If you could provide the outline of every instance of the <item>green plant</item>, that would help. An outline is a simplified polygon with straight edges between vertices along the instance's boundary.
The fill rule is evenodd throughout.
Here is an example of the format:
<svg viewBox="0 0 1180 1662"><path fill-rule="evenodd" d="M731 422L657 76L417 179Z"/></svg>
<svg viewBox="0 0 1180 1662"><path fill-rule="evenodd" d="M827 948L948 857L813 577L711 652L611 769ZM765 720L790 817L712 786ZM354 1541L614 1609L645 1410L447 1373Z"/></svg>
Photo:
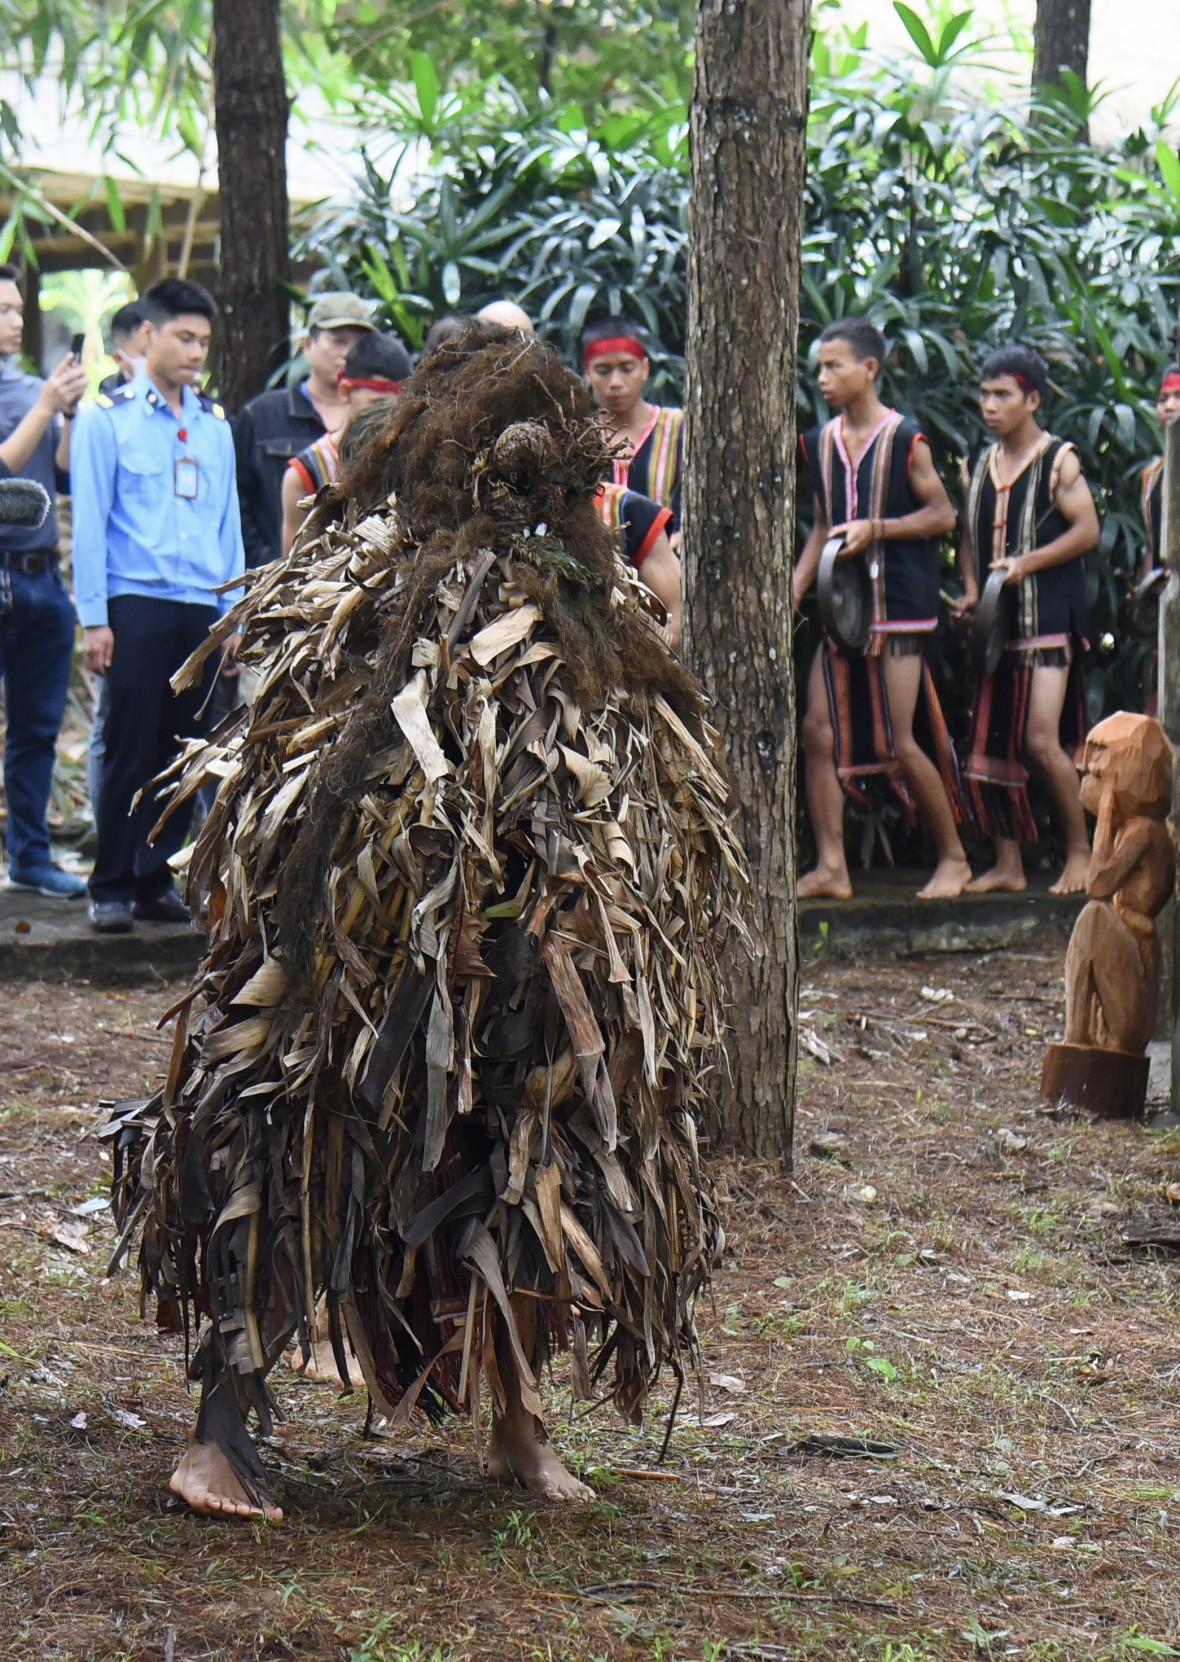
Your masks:
<svg viewBox="0 0 1180 1662"><path fill-rule="evenodd" d="M888 1385L893 1383L898 1373L897 1366L886 1357L875 1355L875 1342L855 1336L846 1339L845 1348L850 1360L855 1364L860 1363L871 1373L875 1375Z"/></svg>
<svg viewBox="0 0 1180 1662"><path fill-rule="evenodd" d="M886 60L870 51L864 27L852 34L826 24L814 47L800 332L805 357L825 323L856 311L874 316L893 343L885 392L901 409L920 415L948 484L958 491L958 465L983 439L973 398L974 375L989 348L1017 335L1040 347L1052 364L1047 422L1077 445L1100 506L1104 537L1088 565L1093 639L1106 644L1091 664L1091 713L1141 701L1152 649L1124 627L1126 589L1142 548L1136 468L1160 447L1151 404L1180 296L1180 160L1164 133L1174 109L1167 101L1119 145L1092 145L1077 138L1079 117L1093 102L1076 86L1037 97L1030 121L1024 59L1004 61L995 42L980 34L969 9L918 12L898 4L914 50ZM381 113L395 139L384 159L369 155L354 199L324 207L301 233L296 253L324 261L330 281L347 281L380 299L387 318L417 346L430 316L510 293L536 317L539 331L573 359L585 319L617 310L636 314L660 344L657 381L676 397L683 377L688 177L686 110L678 98L605 115L500 77L456 79L453 90L420 53L413 58L413 91L390 97ZM953 724L962 732L967 695L964 654L955 651L939 665ZM800 386L800 425L824 416L817 390L805 373ZM996 71L980 93L980 65Z"/></svg>

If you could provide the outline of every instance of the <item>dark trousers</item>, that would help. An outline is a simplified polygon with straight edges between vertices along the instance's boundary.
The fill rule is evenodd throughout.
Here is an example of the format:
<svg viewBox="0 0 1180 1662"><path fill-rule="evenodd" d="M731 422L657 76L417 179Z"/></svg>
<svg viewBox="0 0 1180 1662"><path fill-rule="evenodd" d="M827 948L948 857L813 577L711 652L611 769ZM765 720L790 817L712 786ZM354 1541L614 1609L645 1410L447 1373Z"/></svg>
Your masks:
<svg viewBox="0 0 1180 1662"><path fill-rule="evenodd" d="M166 801L166 792L144 788L176 757L182 740L201 734L206 727L205 703L217 666L216 654L207 662L201 684L176 696L169 685L171 677L204 638L219 616L217 608L129 595L112 598L107 609L115 647L107 677L108 703L103 726L104 750L100 787L96 863L88 888L95 901L151 902L165 893L173 883L167 860L183 846L191 820L191 806L178 810L151 844L147 839ZM145 793L133 810L132 803L141 789Z"/></svg>
<svg viewBox="0 0 1180 1662"><path fill-rule="evenodd" d="M55 569L33 575L15 571L6 573L11 605L0 614L0 666L5 686L6 720L4 782L7 805L7 848L10 867L27 870L50 862L50 846L47 813L56 756L56 744L66 705L75 635L74 609L59 571Z"/></svg>

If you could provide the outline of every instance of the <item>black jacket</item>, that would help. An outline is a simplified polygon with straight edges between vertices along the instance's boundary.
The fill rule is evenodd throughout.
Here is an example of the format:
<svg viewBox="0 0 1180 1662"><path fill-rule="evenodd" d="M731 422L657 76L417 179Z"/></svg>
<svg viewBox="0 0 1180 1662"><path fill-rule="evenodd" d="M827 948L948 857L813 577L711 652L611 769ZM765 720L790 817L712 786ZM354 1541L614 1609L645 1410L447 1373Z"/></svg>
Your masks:
<svg viewBox="0 0 1180 1662"><path fill-rule="evenodd" d="M326 431L301 386L261 393L245 405L234 420L238 491L247 569L254 569L281 556L282 509L281 490L288 461Z"/></svg>

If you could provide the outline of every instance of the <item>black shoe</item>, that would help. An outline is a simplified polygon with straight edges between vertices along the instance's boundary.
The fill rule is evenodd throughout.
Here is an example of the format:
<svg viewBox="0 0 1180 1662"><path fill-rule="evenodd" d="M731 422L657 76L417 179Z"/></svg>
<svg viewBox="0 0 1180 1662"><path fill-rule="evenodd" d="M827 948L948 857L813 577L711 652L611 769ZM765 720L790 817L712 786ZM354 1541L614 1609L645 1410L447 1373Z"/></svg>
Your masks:
<svg viewBox="0 0 1180 1662"><path fill-rule="evenodd" d="M109 934L130 932L133 926L131 910L124 901L101 901L91 900L88 907L88 916L91 927L95 932Z"/></svg>
<svg viewBox="0 0 1180 1662"><path fill-rule="evenodd" d="M189 909L174 889L170 889L152 901L132 901L130 909L130 916L137 921L148 921L165 923L186 924L191 922Z"/></svg>

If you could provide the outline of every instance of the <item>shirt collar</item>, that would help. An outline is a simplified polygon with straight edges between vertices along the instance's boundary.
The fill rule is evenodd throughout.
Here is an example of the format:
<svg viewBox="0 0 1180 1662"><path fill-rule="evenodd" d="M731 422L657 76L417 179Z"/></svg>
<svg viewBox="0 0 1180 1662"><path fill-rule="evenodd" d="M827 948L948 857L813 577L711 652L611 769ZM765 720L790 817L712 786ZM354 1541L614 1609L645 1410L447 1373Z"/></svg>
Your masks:
<svg viewBox="0 0 1180 1662"><path fill-rule="evenodd" d="M130 382L136 397L154 412L164 411L172 420L190 419L197 413L199 406L193 389L187 385L182 388L182 408L180 418L176 417L166 399L149 377L145 368L142 364Z"/></svg>
<svg viewBox="0 0 1180 1662"><path fill-rule="evenodd" d="M290 388L290 404L292 414L303 419L320 420L319 416L310 397L309 388L309 379L305 378Z"/></svg>

